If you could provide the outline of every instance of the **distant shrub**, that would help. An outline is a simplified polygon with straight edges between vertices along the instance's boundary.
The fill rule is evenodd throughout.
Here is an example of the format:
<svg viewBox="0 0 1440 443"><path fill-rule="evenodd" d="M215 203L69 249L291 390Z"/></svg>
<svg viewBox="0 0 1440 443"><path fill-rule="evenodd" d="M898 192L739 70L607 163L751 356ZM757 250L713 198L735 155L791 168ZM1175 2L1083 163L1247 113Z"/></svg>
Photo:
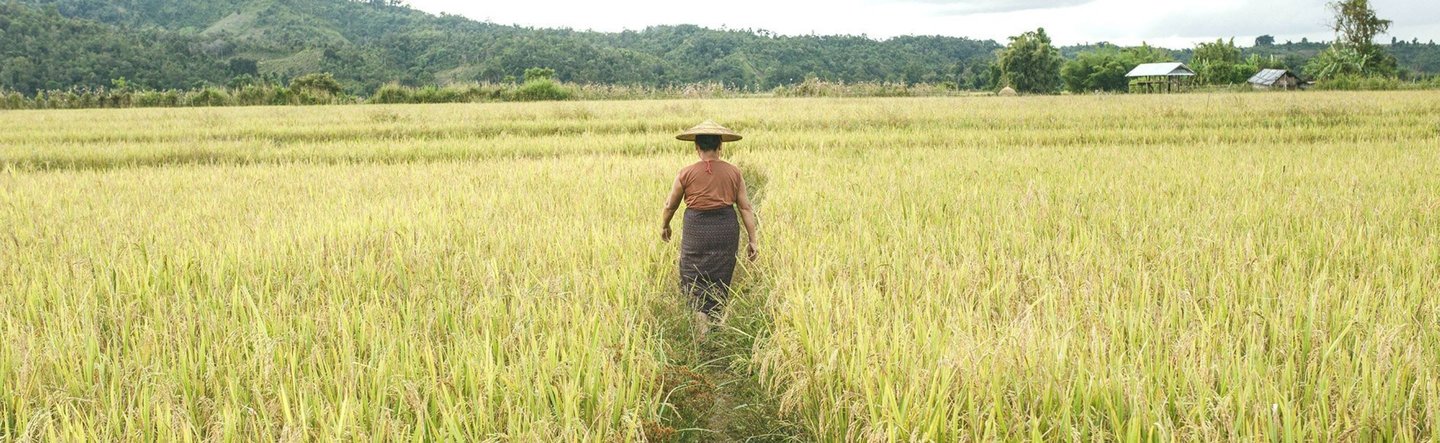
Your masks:
<svg viewBox="0 0 1440 443"><path fill-rule="evenodd" d="M520 101L556 101L569 99L573 94L569 89L549 79L529 80L509 93L509 100Z"/></svg>
<svg viewBox="0 0 1440 443"><path fill-rule="evenodd" d="M657 87L640 85L586 84L566 84L572 94L571 98L582 100L622 100L676 98L709 98L730 97L763 92L759 90L748 88L731 88L719 82L696 83L673 85Z"/></svg>
<svg viewBox="0 0 1440 443"><path fill-rule="evenodd" d="M229 104L230 100L230 96L223 91L215 88L206 87L188 94L185 101L190 106L225 106Z"/></svg>
<svg viewBox="0 0 1440 443"><path fill-rule="evenodd" d="M313 96L339 96L343 91L343 86L329 73L311 73L296 78L291 81L290 88L296 92Z"/></svg>
<svg viewBox="0 0 1440 443"><path fill-rule="evenodd" d="M461 101L463 97L461 93L455 90L448 88L440 88L436 86L427 86L416 90L412 96L412 103L453 103Z"/></svg>
<svg viewBox="0 0 1440 443"><path fill-rule="evenodd" d="M132 104L137 107L175 107L180 105L179 101L179 93L173 90L161 91L151 91L142 91L134 93L132 97Z"/></svg>
<svg viewBox="0 0 1440 443"><path fill-rule="evenodd" d="M318 104L337 104L351 101L344 95L342 85L329 73L313 73L298 77L291 81L287 101L291 104L313 105Z"/></svg>
<svg viewBox="0 0 1440 443"><path fill-rule="evenodd" d="M533 67L525 70L523 76L525 82L527 83L540 80L553 80L555 76L556 72L554 69L548 68Z"/></svg>
<svg viewBox="0 0 1440 443"><path fill-rule="evenodd" d="M160 97L163 93L156 91L137 91L132 94L131 103L133 107L157 107L162 106Z"/></svg>
<svg viewBox="0 0 1440 443"><path fill-rule="evenodd" d="M950 95L957 92L953 83L927 84L929 83L909 84L894 82L862 82L858 83L832 82L811 77L798 84L777 87L772 91L774 95L781 97L900 97Z"/></svg>
<svg viewBox="0 0 1440 443"><path fill-rule="evenodd" d="M299 104L292 89L282 86L277 85L273 90L272 102L276 105L294 105Z"/></svg>
<svg viewBox="0 0 1440 443"><path fill-rule="evenodd" d="M328 94L319 94L308 91L297 91L291 87L289 98L289 104L300 105L314 105L341 104L351 102L346 96L340 96Z"/></svg>
<svg viewBox="0 0 1440 443"><path fill-rule="evenodd" d="M244 106L284 105L289 104L289 89L277 84L248 84L231 90L231 101L233 105Z"/></svg>
<svg viewBox="0 0 1440 443"><path fill-rule="evenodd" d="M412 94L410 88L405 87L396 83L389 83L378 88L367 101L367 103L384 104L391 104L412 103Z"/></svg>
<svg viewBox="0 0 1440 443"><path fill-rule="evenodd" d="M477 102L500 101L504 100L506 86L484 83L479 84L458 85L450 87L459 91L463 102Z"/></svg>
<svg viewBox="0 0 1440 443"><path fill-rule="evenodd" d="M15 91L7 91L0 88L0 109L25 109L32 106L22 93Z"/></svg>
<svg viewBox="0 0 1440 443"><path fill-rule="evenodd" d="M82 90L78 91L72 91L74 101L70 107L76 109L81 109L101 107L102 106L99 94L91 90Z"/></svg>
<svg viewBox="0 0 1440 443"><path fill-rule="evenodd" d="M502 101L507 100L515 87L484 83L450 85L445 87L431 86L416 88L392 83L379 87L365 103L384 104L409 103L468 103Z"/></svg>
<svg viewBox="0 0 1440 443"><path fill-rule="evenodd" d="M1394 77L1366 76L1344 74L1335 75L1328 79L1322 80L1315 84L1315 89L1326 90L1391 90L1408 89L1406 83Z"/></svg>
<svg viewBox="0 0 1440 443"><path fill-rule="evenodd" d="M77 94L73 91L59 91L50 95L50 107L56 109L75 109L80 108L79 104L80 100Z"/></svg>
<svg viewBox="0 0 1440 443"><path fill-rule="evenodd" d="M132 106L133 94L129 89L110 90L101 91L100 96L101 106L109 108L128 108Z"/></svg>

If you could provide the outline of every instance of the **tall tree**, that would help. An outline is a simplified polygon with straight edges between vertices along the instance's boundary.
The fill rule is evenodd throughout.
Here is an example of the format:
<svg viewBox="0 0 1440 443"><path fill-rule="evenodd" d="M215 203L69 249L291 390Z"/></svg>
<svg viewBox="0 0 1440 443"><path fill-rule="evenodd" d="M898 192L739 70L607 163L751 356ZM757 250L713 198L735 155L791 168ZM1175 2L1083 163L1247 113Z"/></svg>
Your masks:
<svg viewBox="0 0 1440 443"><path fill-rule="evenodd" d="M1378 17L1367 0L1340 0L1329 5L1334 15L1334 20L1331 25L1336 34L1336 40L1331 46L1308 63L1306 69L1309 75L1322 79L1338 76L1394 76L1397 70L1397 60L1373 40L1387 31L1392 22Z"/></svg>
<svg viewBox="0 0 1440 443"><path fill-rule="evenodd" d="M1331 26L1337 36L1337 43L1357 47L1375 46L1374 38L1387 32L1393 21L1378 18L1374 10L1369 7L1369 0L1343 0L1329 4L1335 18Z"/></svg>
<svg viewBox="0 0 1440 443"><path fill-rule="evenodd" d="M1227 41L1219 38L1214 42L1200 43L1195 47L1190 66L1195 69L1201 83L1214 85L1233 84L1243 82L1253 73L1251 67L1242 64L1241 50L1234 43L1234 38Z"/></svg>
<svg viewBox="0 0 1440 443"><path fill-rule="evenodd" d="M1060 72L1064 61L1059 52L1054 46L1043 28L1010 37L1010 44L999 54L997 62L1002 74L1002 82L1021 93L1054 93L1060 90L1062 83Z"/></svg>

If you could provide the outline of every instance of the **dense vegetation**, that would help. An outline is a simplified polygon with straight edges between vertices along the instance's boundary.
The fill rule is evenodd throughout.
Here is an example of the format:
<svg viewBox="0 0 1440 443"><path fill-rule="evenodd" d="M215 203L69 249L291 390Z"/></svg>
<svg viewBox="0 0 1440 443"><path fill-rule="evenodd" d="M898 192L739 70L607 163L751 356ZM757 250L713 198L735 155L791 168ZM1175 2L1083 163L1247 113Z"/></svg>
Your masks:
<svg viewBox="0 0 1440 443"><path fill-rule="evenodd" d="M188 88L225 79L230 75L222 63L202 52L192 50L196 40L178 34L150 28L131 29L122 31L113 26L91 21L69 19L58 15L13 3L0 3L0 86L27 92L45 89L61 89L73 86L109 86L114 78L126 77L139 84L171 88Z"/></svg>
<svg viewBox="0 0 1440 443"><path fill-rule="evenodd" d="M389 82L413 86L467 82L502 82L520 78L527 67L554 67L558 81L585 83L660 85L715 82L738 88L765 88L801 82L809 76L836 81L938 82L960 78L990 58L999 45L990 41L934 36L903 37L879 41L861 36L779 36L764 32L706 29L694 26L661 26L633 32L605 33L526 28L478 22L454 16L435 16L396 6L328 0L246 0L163 2L155 0L31 0L5 5L3 33L22 33L26 39L0 39L0 55L29 65L64 59L73 71L53 72L14 68L0 84L24 92L73 86L108 86L111 79L125 77L137 86L152 88L190 88L201 82L216 85L259 78L288 78L311 72L332 72L352 93L368 93ZM165 66L127 66L85 59L91 40L112 40L112 45L130 47L135 59L193 61ZM83 39L55 29L67 26L84 28ZM165 36L171 45L154 49L151 36Z"/></svg>
<svg viewBox="0 0 1440 443"><path fill-rule="evenodd" d="M862 36L781 36L763 31L707 29L689 25L652 27L642 31L604 33L498 25L447 15L435 16L384 1L302 0L180 0L0 0L0 87L30 95L42 90L113 87L119 78L131 89L190 89L284 84L302 74L332 72L347 94L369 96L386 84L412 88L479 83L520 83L525 68L553 67L557 82L662 87L703 83L741 90L767 90L806 81L946 84L963 89L998 88L1001 74L993 65L1002 46L994 41L938 36L905 36L879 41ZM1276 44L1273 38L1253 47L1238 48L1246 61L1253 55L1296 70L1329 45L1307 42ZM1386 47L1398 60L1399 74L1440 72L1440 45L1396 39ZM1097 48L1107 53L1114 47L1102 44L1056 48L1068 59ZM1172 60L1188 61L1196 51L1149 49L1144 58L1167 52ZM1108 60L1091 60L1093 65L1114 64ZM1110 89L1099 85L1076 90ZM1055 85L1047 78L1045 90Z"/></svg>
<svg viewBox="0 0 1440 443"><path fill-rule="evenodd" d="M1067 90L1074 91L1124 91L1128 89L1129 81L1124 75L1139 64L1170 61L1174 59L1173 55L1164 50L1147 46L1124 48L1111 45L1101 45L1092 50L1077 53L1072 60L1065 63L1061 70L1061 75Z"/></svg>
<svg viewBox="0 0 1440 443"><path fill-rule="evenodd" d="M1338 38L1328 45L1300 42L1300 51L1286 50L1294 44L1287 41L1284 49L1277 49L1274 36L1264 35L1256 38L1254 46L1248 50L1236 45L1233 38L1200 43L1184 54L1167 54L1144 46L1122 50L1104 45L1087 51L1075 52L1073 60L1067 62L1061 72L1068 89L1075 92L1124 90L1124 69L1142 63L1183 59L1196 72L1193 84L1215 86L1242 85L1255 73L1263 69L1287 68L1305 77L1320 81L1318 87L1328 89L1391 89L1433 87L1440 78L1431 76L1427 83L1424 70L1434 68L1440 60L1435 54L1411 49L1419 46L1418 39L1407 45L1392 37L1391 48L1404 48L1410 65L1402 68L1397 57L1375 40L1387 32L1392 21L1379 18L1367 0L1340 0L1326 5L1334 15L1330 26Z"/></svg>
<svg viewBox="0 0 1440 443"><path fill-rule="evenodd" d="M1044 28L1012 37L1008 46L998 54L996 64L999 69L1001 83L1023 93L1052 93L1060 91L1062 84L1060 73L1064 60L1052 43Z"/></svg>
<svg viewBox="0 0 1440 443"><path fill-rule="evenodd" d="M1330 4L1335 16L1332 27L1338 38L1331 46L1307 63L1306 68L1312 76L1319 78L1394 76L1398 69L1398 61L1394 56L1374 42L1375 37L1386 33L1392 21L1377 17L1374 10L1370 8L1368 0L1343 0Z"/></svg>

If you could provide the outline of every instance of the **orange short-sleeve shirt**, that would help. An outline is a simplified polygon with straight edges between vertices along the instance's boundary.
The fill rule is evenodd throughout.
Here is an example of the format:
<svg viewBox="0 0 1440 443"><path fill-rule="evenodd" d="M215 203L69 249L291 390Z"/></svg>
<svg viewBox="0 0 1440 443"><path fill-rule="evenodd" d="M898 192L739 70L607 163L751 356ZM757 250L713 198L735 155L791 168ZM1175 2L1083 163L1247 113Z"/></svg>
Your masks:
<svg viewBox="0 0 1440 443"><path fill-rule="evenodd" d="M701 161L686 167L679 172L678 179L684 190L684 197L687 207L699 210L715 209L734 205L743 185L741 171L733 165L721 160Z"/></svg>

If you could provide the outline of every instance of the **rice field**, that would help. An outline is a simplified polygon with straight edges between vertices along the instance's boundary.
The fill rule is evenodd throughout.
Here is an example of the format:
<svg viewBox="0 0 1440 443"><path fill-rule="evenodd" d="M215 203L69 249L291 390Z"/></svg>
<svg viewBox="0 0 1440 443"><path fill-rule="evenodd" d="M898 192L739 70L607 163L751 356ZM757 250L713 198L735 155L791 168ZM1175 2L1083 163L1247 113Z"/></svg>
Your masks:
<svg viewBox="0 0 1440 443"><path fill-rule="evenodd" d="M1026 97L678 100L615 102L0 112L0 441L893 441L1440 441L1440 93L1414 91ZM717 334L697 342L676 286L677 245L659 242L658 213L676 171L694 160L692 149L671 136L703 119L714 119L748 136L724 150L745 172L759 210L761 259L742 265L734 304Z"/></svg>

